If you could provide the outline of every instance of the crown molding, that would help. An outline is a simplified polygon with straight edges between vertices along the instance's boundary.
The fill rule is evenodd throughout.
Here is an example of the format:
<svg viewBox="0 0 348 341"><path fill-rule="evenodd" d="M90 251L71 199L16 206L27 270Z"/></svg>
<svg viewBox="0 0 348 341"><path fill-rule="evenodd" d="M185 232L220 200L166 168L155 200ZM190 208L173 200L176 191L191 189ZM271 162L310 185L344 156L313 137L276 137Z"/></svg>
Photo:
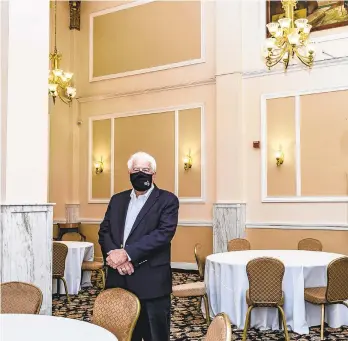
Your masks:
<svg viewBox="0 0 348 341"><path fill-rule="evenodd" d="M243 72L243 79L253 78L260 77L276 75L281 74L285 74L289 73L305 71L310 72L311 70L301 64L295 64L289 66L286 72L281 68L267 70L266 68L252 71ZM312 69L318 69L326 67L331 67L348 64L348 56L343 57L334 58L315 61Z"/></svg>
<svg viewBox="0 0 348 341"><path fill-rule="evenodd" d="M77 97L76 100L80 103L84 103L93 102L112 99L123 97L132 96L137 96L146 94L151 93L155 93L164 91L168 91L181 89L193 87L215 84L216 81L214 76L213 78L204 79L192 82L187 82L174 85L163 86L159 87L155 87L147 89L131 91L120 92L116 93L104 94L93 96L85 96Z"/></svg>

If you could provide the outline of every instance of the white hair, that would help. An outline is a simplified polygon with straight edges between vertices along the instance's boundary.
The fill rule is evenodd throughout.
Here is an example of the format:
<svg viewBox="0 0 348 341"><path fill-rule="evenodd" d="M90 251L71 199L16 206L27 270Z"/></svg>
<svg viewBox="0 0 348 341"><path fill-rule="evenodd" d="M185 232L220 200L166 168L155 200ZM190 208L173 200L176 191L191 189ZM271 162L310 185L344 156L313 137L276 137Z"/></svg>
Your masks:
<svg viewBox="0 0 348 341"><path fill-rule="evenodd" d="M132 170L134 162L137 160L141 160L144 161L149 162L150 166L151 166L151 170L155 173L157 167L155 159L150 155L144 152L137 152L130 157L127 163L128 169L130 171Z"/></svg>

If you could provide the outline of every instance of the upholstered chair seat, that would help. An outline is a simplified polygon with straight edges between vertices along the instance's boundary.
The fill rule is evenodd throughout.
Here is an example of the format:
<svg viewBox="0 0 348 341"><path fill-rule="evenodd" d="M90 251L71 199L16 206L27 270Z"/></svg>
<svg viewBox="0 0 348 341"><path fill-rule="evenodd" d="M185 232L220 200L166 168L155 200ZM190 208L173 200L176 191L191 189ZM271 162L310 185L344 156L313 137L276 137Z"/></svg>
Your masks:
<svg viewBox="0 0 348 341"><path fill-rule="evenodd" d="M104 290L105 286L105 278L104 267L104 263L100 261L83 261L81 270L83 274L83 271L96 271L100 273L102 282L102 287ZM82 273L81 275L81 282L82 280Z"/></svg>
<svg viewBox="0 0 348 341"><path fill-rule="evenodd" d="M204 304L205 308L207 325L209 326L210 322L210 317L208 297L206 293L204 282L204 277L206 258L209 254L207 249L203 248L201 244L196 244L195 247L194 252L198 268L199 277L201 281L192 283L187 283L179 285L173 286L172 291L172 296L177 297L202 297Z"/></svg>
<svg viewBox="0 0 348 341"><path fill-rule="evenodd" d="M247 290L246 295L246 299L248 306L254 305L256 307L272 307L283 306L284 304L284 292L282 292L282 295L280 299L276 302L254 302L250 299L249 290Z"/></svg>
<svg viewBox="0 0 348 341"><path fill-rule="evenodd" d="M173 295L176 297L187 297L198 296L202 296L206 294L206 291L204 282L196 282L192 283L187 283L179 285L173 286Z"/></svg>

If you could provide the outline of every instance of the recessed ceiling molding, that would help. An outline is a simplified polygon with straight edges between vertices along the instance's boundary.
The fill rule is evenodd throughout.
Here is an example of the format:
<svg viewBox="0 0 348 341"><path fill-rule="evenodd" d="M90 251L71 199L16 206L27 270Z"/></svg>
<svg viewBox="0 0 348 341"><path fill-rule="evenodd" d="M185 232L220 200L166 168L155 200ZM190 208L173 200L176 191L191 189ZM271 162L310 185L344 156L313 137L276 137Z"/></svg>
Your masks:
<svg viewBox="0 0 348 341"><path fill-rule="evenodd" d="M110 8L101 11L95 12L90 14L89 41L89 81L92 82L119 78L143 74L153 72L171 69L193 65L205 63L206 59L205 32L205 28L204 1L200 1L201 5L201 28L200 26L201 49L200 58L187 60L175 63L163 65L130 71L100 76L95 76L93 71L94 67L93 50L94 52L93 42L94 22L94 18L100 16L123 10L138 6L145 5L153 2L157 0L142 0L126 3L126 4Z"/></svg>

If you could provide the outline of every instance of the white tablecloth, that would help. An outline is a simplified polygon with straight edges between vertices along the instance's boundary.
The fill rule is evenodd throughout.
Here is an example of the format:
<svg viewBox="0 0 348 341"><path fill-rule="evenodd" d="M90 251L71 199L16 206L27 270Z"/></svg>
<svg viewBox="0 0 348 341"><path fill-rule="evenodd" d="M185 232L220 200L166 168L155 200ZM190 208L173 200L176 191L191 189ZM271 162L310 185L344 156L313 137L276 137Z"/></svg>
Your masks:
<svg viewBox="0 0 348 341"><path fill-rule="evenodd" d="M117 341L117 338L107 330L93 324L77 320L59 317L40 315L10 314L0 314L0 337L1 341L73 341L81 340L86 341L94 341L98 340L107 341Z"/></svg>
<svg viewBox="0 0 348 341"><path fill-rule="evenodd" d="M66 260L65 268L65 272L64 276L67 282L69 294L77 295L80 289L81 277L81 267L83 261L92 261L94 257L94 247L93 243L89 242L63 241L59 242L68 246L68 252ZM84 270L82 283L82 287L91 286L91 273ZM53 293L57 293L57 280L53 280ZM60 287L60 293L65 295L65 288L61 280Z"/></svg>
<svg viewBox="0 0 348 341"><path fill-rule="evenodd" d="M273 257L282 261L285 266L285 271L283 283L283 289L285 296L285 303L284 307L288 326L295 332L301 334L309 334L309 326L320 325L321 308L304 301L304 288L326 286L327 282L327 266L333 260L343 256L338 254L329 253L291 250L254 250L250 251L239 251L215 254L208 256L206 264L205 279L212 317L221 312L226 312L235 326L240 329L244 328L245 317L247 309L246 298L246 291L249 286L246 270L246 264L251 260L258 257ZM251 326L261 329L278 329L278 316L277 309L267 308L254 308L251 314ZM332 305L327 308L326 315L326 321L332 328L337 328L343 325L348 325L348 309L342 305Z"/></svg>

